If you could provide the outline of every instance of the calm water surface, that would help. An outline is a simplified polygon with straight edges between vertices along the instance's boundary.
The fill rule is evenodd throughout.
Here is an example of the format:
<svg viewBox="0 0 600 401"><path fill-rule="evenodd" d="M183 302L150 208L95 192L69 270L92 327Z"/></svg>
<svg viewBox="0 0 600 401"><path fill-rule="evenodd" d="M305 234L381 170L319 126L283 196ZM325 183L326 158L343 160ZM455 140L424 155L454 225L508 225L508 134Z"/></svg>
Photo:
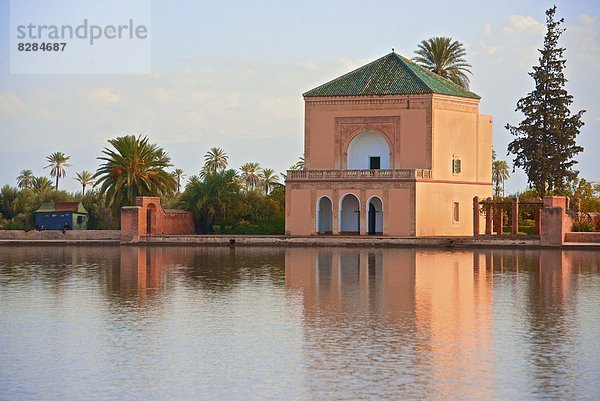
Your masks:
<svg viewBox="0 0 600 401"><path fill-rule="evenodd" d="M397 400L401 399L484 400L600 400L600 253L587 251L521 250L460 250L386 249L362 250L318 248L266 249L170 247L160 248L100 247L11 247L0 247L0 400Z"/></svg>

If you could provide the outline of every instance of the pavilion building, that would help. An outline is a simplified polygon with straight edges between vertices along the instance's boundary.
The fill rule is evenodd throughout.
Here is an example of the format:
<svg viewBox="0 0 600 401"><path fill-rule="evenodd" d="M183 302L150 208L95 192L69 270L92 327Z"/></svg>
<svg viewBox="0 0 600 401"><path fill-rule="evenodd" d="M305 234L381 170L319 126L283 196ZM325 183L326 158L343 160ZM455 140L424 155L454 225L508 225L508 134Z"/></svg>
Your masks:
<svg viewBox="0 0 600 401"><path fill-rule="evenodd" d="M473 235L473 198L492 196L491 172L492 156L492 117L479 114L479 96L393 52L305 93L304 170L288 171L286 182L286 235L315 235L322 234L347 235L420 236Z"/></svg>

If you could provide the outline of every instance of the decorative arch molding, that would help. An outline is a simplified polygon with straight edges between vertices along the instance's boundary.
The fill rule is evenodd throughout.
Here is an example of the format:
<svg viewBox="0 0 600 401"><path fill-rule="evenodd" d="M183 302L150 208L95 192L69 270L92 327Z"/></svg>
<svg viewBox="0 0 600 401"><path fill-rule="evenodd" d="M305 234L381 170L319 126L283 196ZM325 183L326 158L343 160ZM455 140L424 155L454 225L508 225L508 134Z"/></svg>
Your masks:
<svg viewBox="0 0 600 401"><path fill-rule="evenodd" d="M400 134L400 124L401 118L398 116L377 116L373 117L336 117L335 122L334 148L336 152L334 159L336 169L347 169L347 164L348 148L353 138L364 132L374 132L380 134L388 143L390 151L390 168L394 169L399 168L397 157L400 142L399 138Z"/></svg>
<svg viewBox="0 0 600 401"><path fill-rule="evenodd" d="M345 147L346 169L369 169L369 156L376 156L380 157L381 169L390 169L392 165L391 160L392 149L388 139L379 132L371 131L365 131L352 136Z"/></svg>

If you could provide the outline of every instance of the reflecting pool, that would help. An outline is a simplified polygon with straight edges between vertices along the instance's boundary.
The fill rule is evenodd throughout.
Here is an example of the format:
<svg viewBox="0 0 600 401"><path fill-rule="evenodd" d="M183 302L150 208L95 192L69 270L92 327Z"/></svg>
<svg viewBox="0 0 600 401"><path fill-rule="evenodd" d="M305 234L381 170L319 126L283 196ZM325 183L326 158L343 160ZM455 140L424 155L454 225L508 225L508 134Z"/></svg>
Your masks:
<svg viewBox="0 0 600 401"><path fill-rule="evenodd" d="M548 250L475 250L307 248L176 247L0 246L0 400L371 400L430 399L435 400L600 399L600 252Z"/></svg>

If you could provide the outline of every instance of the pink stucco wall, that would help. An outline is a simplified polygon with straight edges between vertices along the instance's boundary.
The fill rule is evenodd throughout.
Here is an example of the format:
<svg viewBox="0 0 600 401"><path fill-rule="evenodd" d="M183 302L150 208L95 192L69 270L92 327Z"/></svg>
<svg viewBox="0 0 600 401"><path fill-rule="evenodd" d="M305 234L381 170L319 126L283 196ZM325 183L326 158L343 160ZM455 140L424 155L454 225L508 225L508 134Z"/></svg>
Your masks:
<svg viewBox="0 0 600 401"><path fill-rule="evenodd" d="M427 155L427 109L431 107L431 95L413 95L409 96L387 96L386 102L363 104L356 97L344 98L335 98L330 103L328 98L307 101L305 105L305 157L307 161L307 169L325 169L342 168L343 160L339 160L339 154L346 151L352 136L370 129L384 135L390 144L395 162L392 168L429 168L429 162ZM378 117L395 118L394 123L384 122L374 122L366 123L367 127L357 121L350 119L359 119L363 117L373 118ZM340 124L353 125L357 126L356 132L351 132L348 137L340 134ZM382 131L381 127L395 125L389 131ZM365 97L377 101L378 97ZM406 108L409 102L411 109ZM404 107L397 107L400 103Z"/></svg>
<svg viewBox="0 0 600 401"><path fill-rule="evenodd" d="M347 169L348 147L354 137L363 132L376 132L386 139L390 150L390 169L431 169L427 176L397 176L387 179L377 177L358 180L343 178L336 180L321 178L288 179L286 191L286 233L294 235L315 235L317 231L317 201L322 196L328 196L333 202L333 235L340 234L339 201L346 194L354 194L360 201L360 235L367 234L367 201L372 195L380 198L383 204L383 236L472 235L472 200L475 195L484 198L492 196L491 173L492 118L479 115L479 100L427 94L423 95L305 98L305 158L307 170L343 170ZM460 218L456 223L453 219L454 201L459 203ZM452 168L454 159L461 159L461 171L457 174Z"/></svg>
<svg viewBox="0 0 600 401"><path fill-rule="evenodd" d="M191 213L180 210L167 210L163 209L159 197L137 197L135 206L121 208L121 242L137 242L141 236L152 235L187 235L194 234L195 230L195 226L193 217Z"/></svg>

